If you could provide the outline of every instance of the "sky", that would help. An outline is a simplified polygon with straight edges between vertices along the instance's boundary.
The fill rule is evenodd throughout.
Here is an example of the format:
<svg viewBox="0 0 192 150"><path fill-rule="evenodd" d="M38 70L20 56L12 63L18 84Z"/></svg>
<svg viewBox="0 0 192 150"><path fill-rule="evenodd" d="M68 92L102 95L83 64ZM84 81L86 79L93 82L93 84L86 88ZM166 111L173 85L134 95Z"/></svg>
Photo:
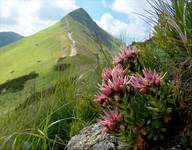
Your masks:
<svg viewBox="0 0 192 150"><path fill-rule="evenodd" d="M145 22L143 17L138 14L147 15L146 10L152 10L146 0L0 0L0 31L12 31L18 33L22 35L27 36L31 35L56 23L68 13L80 7L85 9L97 24L102 28L114 36L118 38L123 37L131 41L142 41L148 38L150 33L150 29L149 25Z"/></svg>

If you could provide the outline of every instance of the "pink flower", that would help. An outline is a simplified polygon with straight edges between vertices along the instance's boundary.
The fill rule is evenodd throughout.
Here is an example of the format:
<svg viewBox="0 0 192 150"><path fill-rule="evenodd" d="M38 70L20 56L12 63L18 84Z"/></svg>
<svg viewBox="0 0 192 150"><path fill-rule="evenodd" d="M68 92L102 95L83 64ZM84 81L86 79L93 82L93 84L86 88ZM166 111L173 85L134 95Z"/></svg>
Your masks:
<svg viewBox="0 0 192 150"><path fill-rule="evenodd" d="M156 73L155 69L153 72L151 69L146 69L146 67L143 71L143 72L145 78L149 83L151 85L159 86L161 81L165 75L160 74Z"/></svg>
<svg viewBox="0 0 192 150"><path fill-rule="evenodd" d="M108 100L108 97L106 95L102 94L101 94L97 96L96 97L96 102L100 104L100 105L104 105Z"/></svg>
<svg viewBox="0 0 192 150"><path fill-rule="evenodd" d="M121 57L117 56L113 59L113 62L111 62L115 65L122 64L123 63L123 59Z"/></svg>
<svg viewBox="0 0 192 150"><path fill-rule="evenodd" d="M107 96L110 96L112 93L112 87L110 85L104 84L103 84L101 88L102 95L103 94Z"/></svg>
<svg viewBox="0 0 192 150"><path fill-rule="evenodd" d="M100 95L96 97L96 101L102 105L107 103L105 103L111 96L115 96L114 95L121 92L128 84L129 79L127 75L128 73L127 69L123 69L123 67L119 65L118 65L115 67L109 72L109 70L107 70L102 74L105 76L104 83L100 86L101 95Z"/></svg>
<svg viewBox="0 0 192 150"><path fill-rule="evenodd" d="M120 124L123 120L124 119L124 115L118 111L117 110L113 111L109 112L110 113L105 115L107 116L102 117L102 119L100 121L101 125L102 125L109 130L114 131L117 129L118 129L118 128Z"/></svg>
<svg viewBox="0 0 192 150"><path fill-rule="evenodd" d="M136 48L130 47L126 48L122 48L118 57L117 55L113 60L113 64L115 65L119 65L119 64L123 65L123 64L128 62L129 60L134 58L138 56L139 52Z"/></svg>
<svg viewBox="0 0 192 150"><path fill-rule="evenodd" d="M139 51L135 48L127 47L129 48L123 48L120 53L120 56L126 63L129 59L137 57L139 53Z"/></svg>
<svg viewBox="0 0 192 150"><path fill-rule="evenodd" d="M128 77L123 77L125 78L119 77L115 77L114 76L113 81L109 80L108 83L112 88L114 92L118 93L122 91L124 87L126 87L128 85L129 81Z"/></svg>
<svg viewBox="0 0 192 150"><path fill-rule="evenodd" d="M122 65L118 65L114 67L111 72L112 77L117 76L126 76L128 74L128 70L123 68Z"/></svg>
<svg viewBox="0 0 192 150"><path fill-rule="evenodd" d="M100 85L100 90L101 94L100 95L96 97L96 101L100 104L104 106L106 106L106 104L108 104L110 98L112 98L116 99L120 99L119 97L117 98L117 94L118 95L118 97L125 87L126 88L129 83L128 70L123 68L121 65L117 65L112 69L105 69L105 71L103 73L103 82L101 86Z"/></svg>
<svg viewBox="0 0 192 150"><path fill-rule="evenodd" d="M126 86L127 86L129 79L127 75L128 73L127 69L123 69L123 67L119 65L115 67L114 67L111 73L112 77L112 79L108 81L108 83L112 88L115 92L119 92Z"/></svg>
<svg viewBox="0 0 192 150"><path fill-rule="evenodd" d="M148 92L149 90L150 85L149 84L148 80L145 79L141 76L132 76L129 83L130 83L130 85L134 87L136 90L142 94L144 94Z"/></svg>
<svg viewBox="0 0 192 150"><path fill-rule="evenodd" d="M111 74L111 69L105 69L103 72L102 76L104 81L106 81L107 82L110 78L111 80L112 75Z"/></svg>
<svg viewBox="0 0 192 150"><path fill-rule="evenodd" d="M140 76L132 76L130 80L130 85L132 86L141 93L143 94L148 92L151 86L159 86L162 79L164 78L165 74L164 75L156 73L156 71L152 71L151 69L146 69L146 67L143 71L144 77Z"/></svg>

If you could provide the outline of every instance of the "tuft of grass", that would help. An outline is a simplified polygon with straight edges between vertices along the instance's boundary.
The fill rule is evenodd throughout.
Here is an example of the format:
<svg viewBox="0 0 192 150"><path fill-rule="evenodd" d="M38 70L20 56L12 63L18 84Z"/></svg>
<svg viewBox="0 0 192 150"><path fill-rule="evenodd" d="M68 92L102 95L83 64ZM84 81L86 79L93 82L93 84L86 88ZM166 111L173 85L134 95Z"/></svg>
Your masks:
<svg viewBox="0 0 192 150"><path fill-rule="evenodd" d="M181 103L179 105L183 106L191 100L190 96L192 91L192 75L191 77L192 69L192 33L192 2L188 0L179 0L166 1L150 0L149 2L154 11L149 12L152 16L151 18L155 19L151 21L154 23L154 30L152 39L157 48L165 52L168 57L166 57L168 61L165 61L163 65L168 68L168 72L170 77L175 80L176 90L178 94L177 97L181 100L177 103Z"/></svg>
<svg viewBox="0 0 192 150"><path fill-rule="evenodd" d="M192 2L187 0L174 0L168 3L167 1L163 1L151 0L150 3L154 10L153 12L149 12L153 15L153 18L155 18L154 22L156 23L154 29L154 37L156 41L156 44L160 46L166 50L168 54L169 54L176 59L176 58L181 60L181 58L192 57L192 33L191 35L192 29Z"/></svg>

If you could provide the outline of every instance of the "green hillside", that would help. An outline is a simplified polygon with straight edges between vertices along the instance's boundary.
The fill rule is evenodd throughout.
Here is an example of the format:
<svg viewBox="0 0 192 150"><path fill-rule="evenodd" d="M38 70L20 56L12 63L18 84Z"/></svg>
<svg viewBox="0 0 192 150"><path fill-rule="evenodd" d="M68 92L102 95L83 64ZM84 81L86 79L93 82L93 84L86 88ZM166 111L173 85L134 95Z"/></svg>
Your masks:
<svg viewBox="0 0 192 150"><path fill-rule="evenodd" d="M30 96L31 87L35 84L37 92L52 86L58 80L60 72L65 72L73 67L71 75L75 77L79 76L87 72L96 67L96 63L98 63L100 57L104 57L100 50L102 46L104 51L107 51L112 54L117 50L120 44L120 41L114 38L99 27L96 24L91 18L84 10L80 8L71 13L66 16L60 21L54 25L46 29L10 45L0 48L0 66L1 70L0 81L0 104L0 113L5 113L8 111L13 109L26 100L26 98ZM72 44L69 34L70 34L75 42L75 45L77 53L75 56L70 56ZM30 73L37 75L33 78L29 77Z"/></svg>
<svg viewBox="0 0 192 150"><path fill-rule="evenodd" d="M12 32L0 32L0 47L4 46L17 41L23 38L24 37L16 33Z"/></svg>

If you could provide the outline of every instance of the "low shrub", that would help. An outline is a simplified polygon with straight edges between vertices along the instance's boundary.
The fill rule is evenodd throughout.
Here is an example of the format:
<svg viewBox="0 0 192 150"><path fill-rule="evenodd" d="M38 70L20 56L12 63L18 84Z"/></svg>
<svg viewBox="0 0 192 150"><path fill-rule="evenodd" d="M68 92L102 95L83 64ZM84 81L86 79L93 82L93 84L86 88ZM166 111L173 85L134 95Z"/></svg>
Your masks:
<svg viewBox="0 0 192 150"><path fill-rule="evenodd" d="M4 91L7 92L16 92L22 90L24 87L25 82L29 81L28 80L36 78L38 75L38 73L34 72L30 72L32 73L27 74L11 80L9 80L4 83L0 85L0 93L4 93Z"/></svg>
<svg viewBox="0 0 192 150"><path fill-rule="evenodd" d="M54 70L59 71L63 71L69 68L70 66L70 64L64 63L56 63L58 64L54 65Z"/></svg>

